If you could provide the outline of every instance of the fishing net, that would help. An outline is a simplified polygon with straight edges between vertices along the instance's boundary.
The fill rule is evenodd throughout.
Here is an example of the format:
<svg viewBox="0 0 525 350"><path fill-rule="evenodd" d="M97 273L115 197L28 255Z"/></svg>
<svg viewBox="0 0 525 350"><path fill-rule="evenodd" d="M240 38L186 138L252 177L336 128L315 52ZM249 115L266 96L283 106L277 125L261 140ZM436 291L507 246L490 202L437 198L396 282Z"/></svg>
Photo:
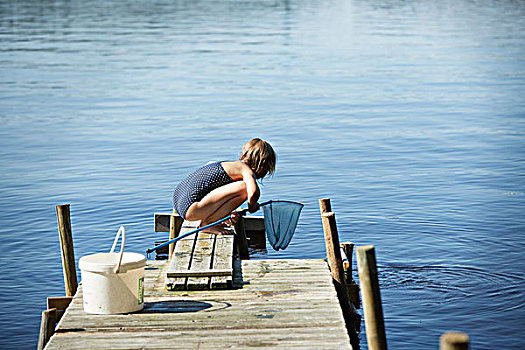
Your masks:
<svg viewBox="0 0 525 350"><path fill-rule="evenodd" d="M268 204L263 206L264 214L265 229L267 238L274 250L285 249L290 242L295 231L303 204L289 201L272 201Z"/></svg>

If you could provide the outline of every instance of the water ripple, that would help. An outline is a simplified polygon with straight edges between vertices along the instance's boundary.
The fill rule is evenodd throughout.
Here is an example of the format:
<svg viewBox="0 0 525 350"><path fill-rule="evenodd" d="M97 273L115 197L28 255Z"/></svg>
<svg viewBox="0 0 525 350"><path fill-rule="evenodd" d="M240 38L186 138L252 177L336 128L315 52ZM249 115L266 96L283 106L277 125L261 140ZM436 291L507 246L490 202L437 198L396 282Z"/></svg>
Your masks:
<svg viewBox="0 0 525 350"><path fill-rule="evenodd" d="M504 313L508 311L524 308L525 304L525 295L521 287L525 281L525 274L510 274L500 273L481 268L455 265L451 266L434 265L426 266L394 265L386 265L379 268L380 288L401 290L405 289L416 290L425 290L425 294L434 294L432 298L419 300L425 305L438 305L466 301L471 297L481 298L493 306L482 314ZM483 292L483 296L478 295L481 288Z"/></svg>

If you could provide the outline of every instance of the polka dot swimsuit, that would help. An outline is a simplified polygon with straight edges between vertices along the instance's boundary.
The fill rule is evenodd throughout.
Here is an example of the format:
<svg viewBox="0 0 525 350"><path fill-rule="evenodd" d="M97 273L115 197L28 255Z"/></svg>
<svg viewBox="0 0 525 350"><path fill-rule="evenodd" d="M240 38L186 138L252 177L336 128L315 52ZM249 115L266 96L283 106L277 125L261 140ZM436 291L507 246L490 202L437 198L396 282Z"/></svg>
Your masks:
<svg viewBox="0 0 525 350"><path fill-rule="evenodd" d="M179 184L175 189L173 195L173 207L176 212L184 218L189 207L194 203L199 201L203 198L210 192L215 189L235 181L227 174L220 162L216 162L205 166L192 173Z"/></svg>

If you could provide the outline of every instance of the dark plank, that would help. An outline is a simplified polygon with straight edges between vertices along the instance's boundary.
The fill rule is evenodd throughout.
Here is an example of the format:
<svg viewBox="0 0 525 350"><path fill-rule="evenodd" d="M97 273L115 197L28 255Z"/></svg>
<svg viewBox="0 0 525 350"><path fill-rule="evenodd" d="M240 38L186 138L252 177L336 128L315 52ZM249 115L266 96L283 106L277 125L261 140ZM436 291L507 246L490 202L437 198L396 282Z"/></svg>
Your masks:
<svg viewBox="0 0 525 350"><path fill-rule="evenodd" d="M232 269L210 269L206 270L201 270L197 271L193 270L168 271L167 276L171 278L190 277L211 277L228 276L232 276Z"/></svg>
<svg viewBox="0 0 525 350"><path fill-rule="evenodd" d="M183 221L182 217L179 216L181 215L170 213L154 213L154 232L169 232L170 230L170 216L175 214L176 220Z"/></svg>

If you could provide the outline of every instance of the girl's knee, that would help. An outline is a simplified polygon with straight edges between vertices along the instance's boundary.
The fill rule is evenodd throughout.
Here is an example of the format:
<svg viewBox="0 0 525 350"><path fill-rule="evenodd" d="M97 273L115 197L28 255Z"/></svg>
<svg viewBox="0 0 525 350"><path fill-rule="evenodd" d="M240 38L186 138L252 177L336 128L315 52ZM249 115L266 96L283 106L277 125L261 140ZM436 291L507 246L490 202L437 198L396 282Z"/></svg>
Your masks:
<svg viewBox="0 0 525 350"><path fill-rule="evenodd" d="M248 196L246 184L244 181L239 181L239 188L238 195L243 201L247 200Z"/></svg>
<svg viewBox="0 0 525 350"><path fill-rule="evenodd" d="M245 182L241 180L242 181L237 181L235 182L225 186L225 189L228 185L229 189L229 190L226 191L230 193L230 195L231 195L235 197L242 197L247 198L247 187Z"/></svg>

